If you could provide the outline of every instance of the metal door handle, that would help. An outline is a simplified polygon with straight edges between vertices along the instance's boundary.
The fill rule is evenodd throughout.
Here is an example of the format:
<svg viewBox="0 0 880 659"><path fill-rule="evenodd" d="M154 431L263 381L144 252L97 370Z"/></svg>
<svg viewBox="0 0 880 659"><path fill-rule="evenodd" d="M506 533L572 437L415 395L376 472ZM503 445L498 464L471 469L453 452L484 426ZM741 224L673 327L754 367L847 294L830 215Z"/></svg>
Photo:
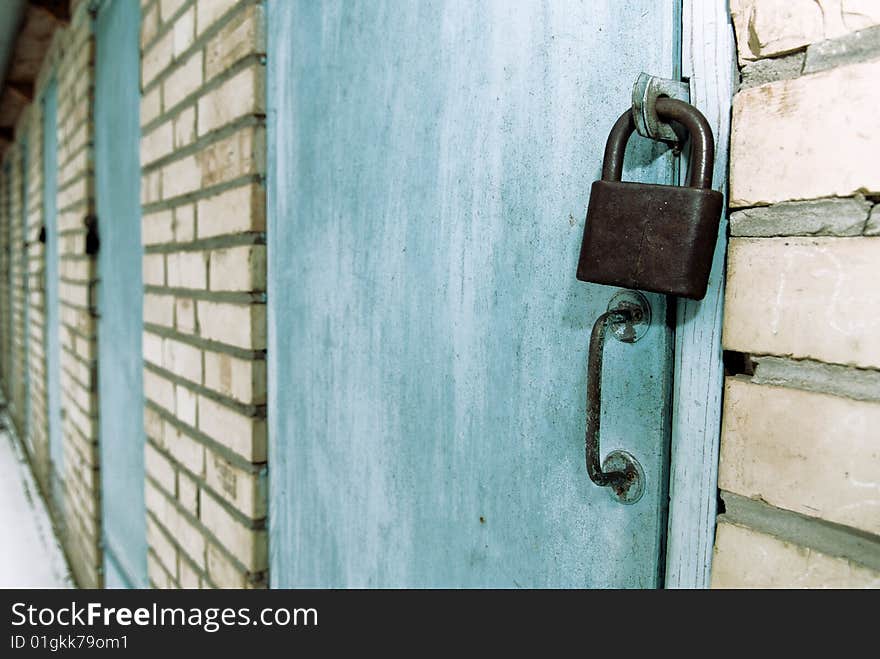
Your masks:
<svg viewBox="0 0 880 659"><path fill-rule="evenodd" d="M614 336L624 343L633 343L642 337L650 324L650 307L643 295L634 291L623 291L613 298L608 310L599 316L592 329L589 346L587 374L587 396L585 450L587 474L597 486L610 487L617 501L627 504L636 503L644 493L645 479L641 465L629 452L619 450L612 451L600 465L600 424L603 356L606 335L609 327L613 328Z"/></svg>

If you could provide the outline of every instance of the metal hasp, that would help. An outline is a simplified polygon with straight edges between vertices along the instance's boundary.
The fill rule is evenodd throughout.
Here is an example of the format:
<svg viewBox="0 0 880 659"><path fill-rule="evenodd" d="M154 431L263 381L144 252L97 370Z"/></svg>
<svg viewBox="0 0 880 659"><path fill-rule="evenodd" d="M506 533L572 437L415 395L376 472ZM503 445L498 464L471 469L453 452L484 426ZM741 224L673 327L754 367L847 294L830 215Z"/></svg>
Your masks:
<svg viewBox="0 0 880 659"><path fill-rule="evenodd" d="M715 153L713 136L706 118L691 104L668 98L658 98L655 107L660 116L686 126L691 139L691 156L686 186L661 185L621 181L626 145L635 128L633 113L630 109L621 115L612 128L606 145L601 179L592 185L577 272L578 280L698 299L705 295L711 268L723 203L722 194L711 189Z"/></svg>
<svg viewBox="0 0 880 659"><path fill-rule="evenodd" d="M685 82L661 78L644 73L640 73L633 86L632 99L632 112L637 132L644 137L670 143L679 149L685 139L677 133L672 125L662 120L658 114L656 107L657 100L664 97L686 102L690 102L690 93L689 84Z"/></svg>
<svg viewBox="0 0 880 659"><path fill-rule="evenodd" d="M608 310L598 317L591 332L588 355L585 453L587 473L592 481L598 486L611 488L612 495L621 503L634 504L641 498L645 490L645 476L641 465L630 453L620 450L612 451L600 466L600 434L602 371L605 340L608 329L612 329L612 336L625 343L634 343L643 336L651 322L650 306L646 298L640 293L633 291L623 291L612 298Z"/></svg>

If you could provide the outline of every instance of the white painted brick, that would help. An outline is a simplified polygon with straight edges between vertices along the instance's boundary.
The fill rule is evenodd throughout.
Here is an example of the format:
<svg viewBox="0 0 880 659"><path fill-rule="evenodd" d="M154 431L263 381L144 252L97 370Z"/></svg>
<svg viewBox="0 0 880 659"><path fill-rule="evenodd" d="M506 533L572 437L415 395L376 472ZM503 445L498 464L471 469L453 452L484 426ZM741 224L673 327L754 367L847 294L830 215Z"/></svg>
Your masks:
<svg viewBox="0 0 880 659"><path fill-rule="evenodd" d="M266 322L264 305L254 305L226 303L198 300L197 311L202 337L241 348L258 350L265 349Z"/></svg>
<svg viewBox="0 0 880 659"><path fill-rule="evenodd" d="M247 416L200 394L198 404L199 430L221 444L252 462L264 462L266 458L266 427L265 420Z"/></svg>
<svg viewBox="0 0 880 659"><path fill-rule="evenodd" d="M194 38L194 8L191 8L182 14L175 22L173 29L173 34L174 56L176 58L182 54L192 45Z"/></svg>
<svg viewBox="0 0 880 659"><path fill-rule="evenodd" d="M148 133L142 136L140 146L141 162L142 166L146 166L165 156L171 152L173 148L173 127L171 121L165 121Z"/></svg>
<svg viewBox="0 0 880 659"><path fill-rule="evenodd" d="M229 513L212 496L203 496L201 503L200 520L208 528L230 553L243 563L245 567L253 571L261 570L267 568L267 545L266 532L262 530L255 530L247 528Z"/></svg>
<svg viewBox="0 0 880 659"><path fill-rule="evenodd" d="M180 421L189 425L195 427L197 423L197 400L198 396L188 388L180 385L175 385L176 414L176 418Z"/></svg>
<svg viewBox="0 0 880 659"><path fill-rule="evenodd" d="M849 65L795 79L769 83L742 91L735 96L733 106L730 169L731 206L756 206L784 201L880 192L880 167L875 166L880 149L880 87L876 84L880 71L880 59L869 62Z"/></svg>
<svg viewBox="0 0 880 659"><path fill-rule="evenodd" d="M217 88L202 96L198 102L198 134L202 135L232 122L244 116L265 112L264 66L252 65L226 80Z"/></svg>
<svg viewBox="0 0 880 659"><path fill-rule="evenodd" d="M240 359L227 354L207 351L204 354L204 385L213 390L247 404L260 404L266 401L266 366L265 361Z"/></svg>
<svg viewBox="0 0 880 659"><path fill-rule="evenodd" d="M880 488L880 403L866 402L830 395L780 387L754 384L735 378L726 378L719 480L719 488L752 498L758 498L774 506L875 533L880 533L880 518L876 493Z"/></svg>
<svg viewBox="0 0 880 659"><path fill-rule="evenodd" d="M197 475L203 475L205 470L205 450L203 445L180 431L165 420L163 431L163 447L175 460L184 466L191 472Z"/></svg>
<svg viewBox="0 0 880 659"><path fill-rule="evenodd" d="M207 554L208 574L213 584L219 588L234 588L241 589L246 587L247 583L244 573L240 571L238 567L228 559L226 555L213 543L209 542L207 546Z"/></svg>
<svg viewBox="0 0 880 659"><path fill-rule="evenodd" d="M266 286L266 248L262 245L248 245L215 250L210 253L210 290L217 291L264 291Z"/></svg>
<svg viewBox="0 0 880 659"><path fill-rule="evenodd" d="M167 277L168 285L173 288L197 289L202 290L207 289L207 264L208 254L204 252L182 252L167 254Z"/></svg>
<svg viewBox="0 0 880 659"><path fill-rule="evenodd" d="M175 470L169 461L154 448L151 444L147 443L145 447L145 463L146 473L155 480L168 492L173 494L176 490L176 474Z"/></svg>
<svg viewBox="0 0 880 659"><path fill-rule="evenodd" d="M730 240L728 262L728 284L725 296L723 343L727 349L748 353L778 355L866 367L880 367L880 316L875 312L880 306L880 287L868 285L880 276L880 238L795 238L749 239L739 238Z"/></svg>
<svg viewBox="0 0 880 659"><path fill-rule="evenodd" d="M167 370L179 376L197 384L202 384L202 351L194 346L172 339L164 339L164 354L162 366Z"/></svg>
<svg viewBox="0 0 880 659"><path fill-rule="evenodd" d="M177 65L163 82L163 96L166 109L171 109L188 96L197 90L202 85L202 51L197 51L186 60L183 64Z"/></svg>
<svg viewBox="0 0 880 659"><path fill-rule="evenodd" d="M196 136L195 105L188 107L176 115L173 120L173 129L174 135L173 140L175 149L179 149L194 142Z"/></svg>
<svg viewBox="0 0 880 659"><path fill-rule="evenodd" d="M245 515L254 519L259 519L266 516L267 502L265 486L265 480L255 473L241 469L218 455L209 453L206 457L206 482L220 495L228 502Z"/></svg>
<svg viewBox="0 0 880 659"><path fill-rule="evenodd" d="M160 244L170 242L174 240L173 218L170 210L163 210L142 216L142 241L145 246Z"/></svg>
<svg viewBox="0 0 880 659"><path fill-rule="evenodd" d="M146 322L173 328L174 304L174 298L170 296L147 293L144 296L144 321Z"/></svg>
<svg viewBox="0 0 880 659"><path fill-rule="evenodd" d="M192 299L186 298L177 298L175 301L175 307L176 321L175 326L177 330L186 333L195 333L197 328L195 313L195 303Z"/></svg>
<svg viewBox="0 0 880 659"><path fill-rule="evenodd" d="M148 285L163 286L165 283L165 258L163 254L146 254L143 258L143 284Z"/></svg>
<svg viewBox="0 0 880 659"><path fill-rule="evenodd" d="M188 242L193 240L195 236L195 204L185 204L176 206L174 210L174 228L175 240L179 242Z"/></svg>
<svg viewBox="0 0 880 659"><path fill-rule="evenodd" d="M209 28L224 14L241 0L197 0L196 6L197 16L197 33L200 35Z"/></svg>
<svg viewBox="0 0 880 659"><path fill-rule="evenodd" d="M243 58L254 53L266 53L263 5L253 4L239 12L212 37L205 48L205 70L207 79L226 71Z"/></svg>
<svg viewBox="0 0 880 659"><path fill-rule="evenodd" d="M195 516L198 517L198 508L199 488L197 483L184 472L178 472L178 499L182 506Z"/></svg>
<svg viewBox="0 0 880 659"><path fill-rule="evenodd" d="M205 238L251 231L265 231L265 191L256 185L247 185L228 190L214 196L198 201L198 238Z"/></svg>
<svg viewBox="0 0 880 659"><path fill-rule="evenodd" d="M142 60L142 86L146 87L166 68L171 64L173 53L173 34L168 32L151 46L144 54Z"/></svg>
<svg viewBox="0 0 880 659"><path fill-rule="evenodd" d="M880 574L862 566L775 538L741 526L720 522L717 527L715 551L712 567L712 588L880 588Z"/></svg>
<svg viewBox="0 0 880 659"><path fill-rule="evenodd" d="M148 370L144 370L144 394L147 399L173 413L175 408L175 398L173 384L165 379Z"/></svg>
<svg viewBox="0 0 880 659"><path fill-rule="evenodd" d="M201 186L201 171L195 156L188 156L168 164L161 169L162 192L164 199L170 199L180 195L197 191Z"/></svg>

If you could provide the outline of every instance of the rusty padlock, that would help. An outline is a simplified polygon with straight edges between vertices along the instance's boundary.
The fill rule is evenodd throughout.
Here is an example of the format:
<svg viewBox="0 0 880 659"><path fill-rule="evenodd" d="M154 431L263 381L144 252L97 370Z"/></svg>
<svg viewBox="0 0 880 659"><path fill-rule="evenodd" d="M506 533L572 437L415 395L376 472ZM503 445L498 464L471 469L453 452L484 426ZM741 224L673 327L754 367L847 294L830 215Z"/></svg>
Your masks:
<svg viewBox="0 0 880 659"><path fill-rule="evenodd" d="M711 189L714 159L714 140L708 121L695 107L682 101L660 97L656 103L657 114L663 119L677 121L688 130L692 146L687 184L683 187L621 181L625 147L635 128L632 112L628 110L614 124L606 145L601 179L592 185L577 272L578 280L698 299L702 299L706 292L723 204L723 194Z"/></svg>

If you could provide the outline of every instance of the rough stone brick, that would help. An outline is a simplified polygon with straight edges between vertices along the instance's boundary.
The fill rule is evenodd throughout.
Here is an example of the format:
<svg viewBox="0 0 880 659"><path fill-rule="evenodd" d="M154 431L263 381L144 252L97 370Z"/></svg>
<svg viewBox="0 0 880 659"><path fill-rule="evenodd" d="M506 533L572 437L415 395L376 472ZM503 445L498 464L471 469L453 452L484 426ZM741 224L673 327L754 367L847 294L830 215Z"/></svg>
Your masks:
<svg viewBox="0 0 880 659"><path fill-rule="evenodd" d="M732 207L760 206L784 201L880 192L880 169L874 165L880 146L880 114L875 110L880 102L880 87L876 83L880 68L880 59L748 89L734 96L731 143L730 189Z"/></svg>
<svg viewBox="0 0 880 659"><path fill-rule="evenodd" d="M152 45L144 54L142 60L142 87L146 89L155 78L171 64L173 53L173 33L168 32Z"/></svg>
<svg viewBox="0 0 880 659"><path fill-rule="evenodd" d="M240 304L199 300L196 305L201 334L204 338L241 348L257 350L266 349L266 339L265 304Z"/></svg>
<svg viewBox="0 0 880 659"><path fill-rule="evenodd" d="M833 38L880 23L880 6L873 0L731 0L730 9L736 33L740 60L745 61L782 54L805 46L814 42Z"/></svg>
<svg viewBox="0 0 880 659"><path fill-rule="evenodd" d="M198 476L203 476L205 469L205 450L204 446L166 421L163 428L163 448L179 463Z"/></svg>
<svg viewBox="0 0 880 659"><path fill-rule="evenodd" d="M831 363L864 367L880 368L880 335L876 311L880 306L880 288L864 284L877 280L880 264L880 241L876 238L775 238L757 239L735 238L730 241L728 256L728 284L725 296L723 344L727 349L747 353L805 358Z"/></svg>
<svg viewBox="0 0 880 659"><path fill-rule="evenodd" d="M730 213L730 232L732 236L772 237L777 236L804 235L855 236L862 235L872 204L859 195L855 198L833 198L796 202L784 202L770 206L752 208Z"/></svg>
<svg viewBox="0 0 880 659"><path fill-rule="evenodd" d="M840 66L873 59L880 57L880 24L873 27L851 33L840 38L828 40L811 45L806 52L804 67L804 73L812 73Z"/></svg>
<svg viewBox="0 0 880 659"><path fill-rule="evenodd" d="M842 559L823 554L744 527L722 522L717 526L715 551L712 568L712 588L880 588L880 573Z"/></svg>
<svg viewBox="0 0 880 659"><path fill-rule="evenodd" d="M880 489L880 441L876 430L880 423L880 403L858 401L831 395L752 383L735 378L726 379L718 487L747 497L758 498L772 505L874 533L880 532L880 524L874 492Z"/></svg>

